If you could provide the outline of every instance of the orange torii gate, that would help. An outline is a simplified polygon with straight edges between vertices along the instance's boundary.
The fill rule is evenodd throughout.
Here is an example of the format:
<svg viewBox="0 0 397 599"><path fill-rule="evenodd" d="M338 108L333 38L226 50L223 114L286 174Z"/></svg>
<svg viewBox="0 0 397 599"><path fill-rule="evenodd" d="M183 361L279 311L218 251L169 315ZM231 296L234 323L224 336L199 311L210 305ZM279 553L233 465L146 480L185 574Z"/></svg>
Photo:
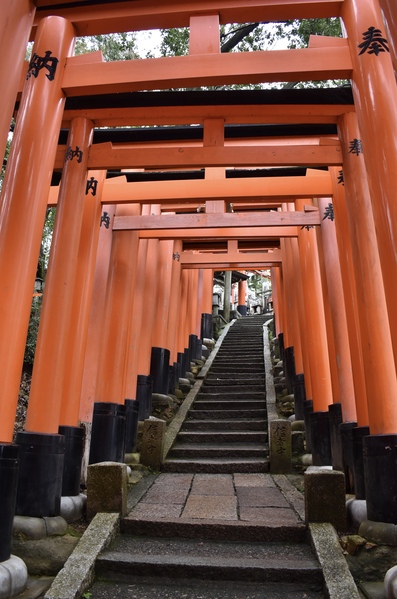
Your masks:
<svg viewBox="0 0 397 599"><path fill-rule="evenodd" d="M81 387L81 362L75 366L73 391L65 392L72 346L85 340L69 336L79 281L87 280L85 308L90 304L101 267L102 281L112 272L103 302L108 342L95 359L110 368L112 360L137 368L127 348L130 338L139 343L140 331L131 325L131 309L125 305L135 292L144 306L149 286L158 270L162 253L184 255L183 243L199 238L207 240L281 240L282 272L274 276L278 327L293 347L302 345L300 361L314 402L314 413L323 413L336 394L324 347L335 353L327 327L330 299L322 281L332 243L326 247L311 226L323 227L323 215L302 210L313 200L324 213L323 198L334 198L338 247L350 247L351 265L340 259L342 280L354 271L356 300L345 291L346 310L354 316L361 335L356 344L366 368L354 367L357 422L370 433L365 439L368 516L374 520L395 522L396 481L391 471L386 482L377 478L377 463L388 446L397 446L397 387L395 359L397 343L396 274L397 205L394 175L397 169L397 114L395 68L396 32L389 1L381 0L271 0L191 0L118 2L84 4L70 0L6 0L0 48L5 59L0 67L4 108L0 116L0 142L4 148L16 100L17 123L2 190L0 213L0 265L2 273L0 357L2 362L0 441L10 451L31 299L46 207L58 199L58 216L28 413L27 431L19 435L20 444L50 442L60 456L62 443L59 424L79 428L76 414L84 403L76 390ZM252 94L223 104L211 97L205 105L181 100L176 106L159 96L162 103L150 107L131 104L132 94L185 87L351 78L354 104L295 103L290 93L286 102L252 102ZM140 201L129 202L124 187L118 205L116 189L99 174L94 176L99 185L92 212L98 218L101 201L106 206L109 229L105 231L95 265L88 247L84 251L85 270L77 271L84 237L93 252L97 238L85 207L73 211L70 204L82 206L92 171L120 169L170 170L208 169L200 185L207 214L160 214L183 202L182 183L165 184L163 195L145 185L135 187ZM347 39L312 38L308 49L222 54L219 47L219 23L333 17L342 17ZM99 53L73 57L75 35L182 26L190 26L189 56L105 63ZM224 173L228 167L248 169L273 166L329 167L331 181L306 182L294 198L292 188L263 199L253 184L239 183L247 191L238 195ZM191 125L195 122L204 125L203 141L187 144L178 142L149 147L144 144L91 143L97 127L164 125ZM325 123L337 125L339 131L314 143L284 143L278 138L253 144L226 140L225 125L234 124ZM179 353L187 333L197 326L197 314L187 308L190 299L199 310L198 296L204 295L204 277L173 259L172 279L184 314L179 336L175 334L176 313L169 304L168 329L152 331L151 338L172 343L172 351ZM300 271L306 326L315 312L324 344L313 338L311 352L320 359L326 394L315 379L317 364L304 346L299 322L290 320L289 312L295 308L287 292ZM58 510L60 485L46 502L41 496L33 508L35 515L51 515ZM111 396L117 382L94 372L98 385L111 402L122 402L125 397ZM366 196L365 234L361 236L354 223L353 204L360 211L359 197ZM283 204L283 212L243 212L255 197L255 205ZM50 192L53 170L63 171L59 193ZM123 336L112 331L118 308L123 312ZM28 66L23 63L27 39L34 39L33 57ZM187 211L196 202L195 183L187 191ZM378 294L367 293L367 277L376 277ZM59 131L65 125L69 130L67 144L58 146ZM242 250L231 244L226 253L238 263ZM225 211L230 195L240 211L230 214ZM121 388L131 384L129 372L124 372ZM137 283L137 270L143 263L142 286ZM322 193L314 195L314 185L324 185ZM362 299L363 293L371 299L370 309ZM366 402L356 393L365 388ZM374 387L374 381L382 381L382 391ZM73 231L73 242L68 242L68 231ZM344 194L348 224L344 221ZM336 273L328 273L330 281L335 281ZM10 551L6 541L2 557ZM135 228L127 230L128 218ZM171 285L164 275L164 288ZM67 291L60 297L61 284Z"/></svg>

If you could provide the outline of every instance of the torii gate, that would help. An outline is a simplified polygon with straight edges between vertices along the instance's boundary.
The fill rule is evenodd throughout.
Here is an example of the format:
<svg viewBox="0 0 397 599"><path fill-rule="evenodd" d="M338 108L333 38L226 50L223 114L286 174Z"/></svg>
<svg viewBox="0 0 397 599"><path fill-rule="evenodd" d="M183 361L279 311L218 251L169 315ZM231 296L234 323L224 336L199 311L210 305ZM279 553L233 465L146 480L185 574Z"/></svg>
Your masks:
<svg viewBox="0 0 397 599"><path fill-rule="evenodd" d="M2 363L0 440L5 448L11 442L32 290L53 169L62 169L53 257L46 290L47 304L41 325L25 437L57 443L59 424L76 424L80 396L75 394L83 357L73 370L74 393L67 372L72 347L77 341L70 333L70 319L78 313L75 284L85 280L85 309L92 294L94 271L93 249L98 246L98 230L92 225L100 219L102 194L108 193L103 171L110 168L175 169L207 168L208 176L200 186L205 196L206 214L162 216L161 207L173 207L178 185L173 182L161 198L156 191L150 203L143 201L148 190L136 188L144 208L124 200L115 207L109 183L109 217L114 223L98 255L108 254L114 273L124 267L123 291L115 291L121 280L108 278L108 320L113 324L119 298L130 297L135 289L142 307L156 265L183 239L202 234L233 240L263 238L263 226L269 236L281 238L280 228L295 230L281 240L282 279L274 272L278 309L286 337L295 343L304 319L307 325L314 312L313 327L327 340L320 272L316 259L316 231L298 227L318 226L323 217L314 211L303 213L313 195L300 193L292 207L291 190L280 198L284 211L257 216L225 213L227 193L225 167L326 165L330 172L338 241L353 258L349 265L340 251L342 281L354 272L358 302L350 298L361 339L356 340L365 367L354 382L356 389L365 389L367 401L356 401L359 428L371 433L365 437L368 515L374 520L395 522L396 506L388 492L393 475L387 476L387 486L377 479L377 452L397 443L397 420L395 355L397 351L397 312L394 306L397 288L397 223L395 179L397 168L397 90L393 68L397 36L389 0L326 0L221 0L215 4L210 0L159 2L153 0L85 5L69 0L25 0L17 3L6 0L0 45L4 59L0 70L4 107L0 117L0 139L4 149L11 115L23 81L16 127L1 196L0 225L0 266L2 273L0 357ZM195 86L321 79L351 78L355 106L318 106L313 110L292 104L262 106L240 103L154 107L127 105L133 92ZM348 39L313 38L308 49L224 54L219 53L219 23L329 17L342 17ZM105 63L97 53L73 57L74 36L159 27L191 27L189 56ZM242 144L225 142L225 123L337 123L339 140L309 145L274 143ZM203 144L171 144L167 147L119 146L111 143L91 144L94 127L127 125L192 124L204 124ZM102 343L100 395L116 388L106 359L112 351L119 367L128 365L120 387L125 388L137 357L124 355L126 345L138 329L122 329L123 342L115 341L107 322ZM331 381L323 351L320 364L302 356L305 375L310 371L315 412L322 413L328 401L332 403ZM297 280L298 268L309 287L300 289L306 308L300 320L287 315L289 297L283 293ZM190 291L197 295L199 281L193 277L195 270L186 268L181 287L181 299L186 307ZM98 199L85 202L88 170L98 182ZM254 184L232 201L248 205L257 192ZM31 64L22 65L29 32L35 42ZM65 124L70 131L66 148L58 150L59 130ZM146 264L146 290L134 287L141 265ZM197 322L197 311L186 311L183 334ZM176 323L175 308L169 305L168 324ZM234 242L228 248L229 257L240 259ZM120 95L120 106L111 106L110 96ZM170 278L180 276L176 259ZM338 179L342 164L345 194ZM136 255L135 268L124 257ZM130 313L123 312L123 324L132 319ZM365 287L369 271L374 285ZM191 188L187 204L197 197ZM158 326L150 340L163 333ZM134 228L127 230L122 223L132 222ZM355 342L349 328L349 343ZM94 98L84 106L84 98Z"/></svg>

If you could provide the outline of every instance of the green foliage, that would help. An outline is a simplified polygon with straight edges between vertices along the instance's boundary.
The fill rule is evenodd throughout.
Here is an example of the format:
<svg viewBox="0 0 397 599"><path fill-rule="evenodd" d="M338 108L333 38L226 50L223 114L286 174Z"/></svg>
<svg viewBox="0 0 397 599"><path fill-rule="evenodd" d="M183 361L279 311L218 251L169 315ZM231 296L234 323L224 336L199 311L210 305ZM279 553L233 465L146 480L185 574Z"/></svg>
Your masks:
<svg viewBox="0 0 397 599"><path fill-rule="evenodd" d="M339 18L324 18L322 19L309 19L289 21L282 23L278 23L275 27L274 38L284 38L287 42L287 47L291 49L307 47L309 42L310 35L316 35L338 37L342 36L341 24Z"/></svg>
<svg viewBox="0 0 397 599"><path fill-rule="evenodd" d="M165 29L161 30L161 37L160 52L162 57L173 56L183 56L188 54L189 50L189 28L181 28L179 29L173 28L171 29Z"/></svg>
<svg viewBox="0 0 397 599"><path fill-rule="evenodd" d="M76 39L75 54L77 55L95 51L102 51L103 55L105 61L114 61L129 60L139 58L136 43L136 37L134 33L131 32L127 33L121 33L105 35L101 35L79 38Z"/></svg>
<svg viewBox="0 0 397 599"><path fill-rule="evenodd" d="M32 303L28 331L27 339L25 349L24 359L24 363L33 366L36 345L41 312L42 302L42 296L38 297L34 297Z"/></svg>

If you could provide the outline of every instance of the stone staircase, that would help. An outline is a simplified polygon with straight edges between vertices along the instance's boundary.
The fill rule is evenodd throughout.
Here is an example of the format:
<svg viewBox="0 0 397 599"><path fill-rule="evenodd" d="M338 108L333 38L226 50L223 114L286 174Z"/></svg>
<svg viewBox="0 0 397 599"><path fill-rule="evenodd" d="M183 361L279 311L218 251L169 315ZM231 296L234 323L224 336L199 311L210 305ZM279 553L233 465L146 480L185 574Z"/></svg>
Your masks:
<svg viewBox="0 0 397 599"><path fill-rule="evenodd" d="M137 599L325 599L323 571L307 542L307 528L304 522L304 501L302 495L286 476L268 474L267 426L262 326L266 318L257 316L237 320L227 334L214 360L209 373L170 452L162 473L146 477L129 495L128 514L121 522L121 533L98 558L95 565L96 579L90 590L90 599L113 599L117 597Z"/></svg>
<svg viewBox="0 0 397 599"><path fill-rule="evenodd" d="M189 413L163 466L163 471L173 472L231 473L236 472L267 472L269 468L264 362L263 355L263 324L266 320L266 316L254 316L237 320L228 332L215 358L203 385L195 400Z"/></svg>

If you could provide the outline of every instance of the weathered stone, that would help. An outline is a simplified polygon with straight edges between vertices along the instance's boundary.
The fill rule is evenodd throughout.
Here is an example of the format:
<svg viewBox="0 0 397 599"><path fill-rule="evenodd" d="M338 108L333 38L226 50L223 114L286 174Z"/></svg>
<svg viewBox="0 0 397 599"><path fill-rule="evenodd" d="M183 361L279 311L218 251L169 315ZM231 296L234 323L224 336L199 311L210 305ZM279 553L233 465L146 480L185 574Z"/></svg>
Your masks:
<svg viewBox="0 0 397 599"><path fill-rule="evenodd" d="M166 421L154 418L145 421L143 431L141 455L141 462L142 464L155 470L159 469L162 462L163 451L164 447L164 439L166 427Z"/></svg>
<svg viewBox="0 0 397 599"><path fill-rule="evenodd" d="M358 530L362 522L367 519L367 508L365 500L360 500L353 498L346 500L347 517L348 523L353 529Z"/></svg>
<svg viewBox="0 0 397 599"><path fill-rule="evenodd" d="M292 448L291 447L291 423L287 420L283 420L274 420L270 422L270 442L269 446L270 452L270 471L273 473L287 473L291 471Z"/></svg>
<svg viewBox="0 0 397 599"><path fill-rule="evenodd" d="M291 421L291 427L292 431L304 431L305 429L305 425L303 420L295 420Z"/></svg>
<svg viewBox="0 0 397 599"><path fill-rule="evenodd" d="M291 440L292 452L293 455L299 455L303 454L305 449L305 445L304 440L305 440L304 433L301 431L292 430Z"/></svg>
<svg viewBox="0 0 397 599"><path fill-rule="evenodd" d="M115 462L102 462L103 463L89 465L87 474L87 517L89 521L99 512L113 512L120 513L123 517L127 511L127 465Z"/></svg>
<svg viewBox="0 0 397 599"><path fill-rule="evenodd" d="M314 466L310 466L306 471L304 476L305 490L305 514L306 522L318 522L331 523L338 530L342 531L346 529L345 481L344 473Z"/></svg>
<svg viewBox="0 0 397 599"><path fill-rule="evenodd" d="M359 527L359 534L367 539L377 543L386 545L397 546L397 525L391 523L377 522L369 520L364 520Z"/></svg>
<svg viewBox="0 0 397 599"><path fill-rule="evenodd" d="M12 554L9 559L0 563L0 599L8 599L21 593L25 589L28 576L26 565L20 558Z"/></svg>
<svg viewBox="0 0 397 599"><path fill-rule="evenodd" d="M38 540L31 540L13 539L12 552L24 561L31 576L53 576L59 572L74 549L79 541L78 537L67 534L60 537L48 537Z"/></svg>

